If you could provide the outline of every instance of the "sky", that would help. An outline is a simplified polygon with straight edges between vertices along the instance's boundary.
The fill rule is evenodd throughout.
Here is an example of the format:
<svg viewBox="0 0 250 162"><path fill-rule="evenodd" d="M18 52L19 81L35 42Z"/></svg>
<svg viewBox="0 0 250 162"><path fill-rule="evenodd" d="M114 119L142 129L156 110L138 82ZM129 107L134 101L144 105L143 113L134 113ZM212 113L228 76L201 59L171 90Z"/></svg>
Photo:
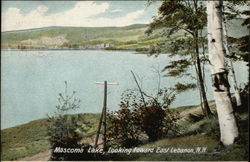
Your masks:
<svg viewBox="0 0 250 162"><path fill-rule="evenodd" d="M160 5L159 1L154 3L149 6L147 5L147 1L2 1L2 22L1 31L23 30L24 29L38 28L52 26L64 26L87 27L92 27L115 26L125 26L133 24L141 23L146 24L152 22L152 17L157 15L157 10Z"/></svg>

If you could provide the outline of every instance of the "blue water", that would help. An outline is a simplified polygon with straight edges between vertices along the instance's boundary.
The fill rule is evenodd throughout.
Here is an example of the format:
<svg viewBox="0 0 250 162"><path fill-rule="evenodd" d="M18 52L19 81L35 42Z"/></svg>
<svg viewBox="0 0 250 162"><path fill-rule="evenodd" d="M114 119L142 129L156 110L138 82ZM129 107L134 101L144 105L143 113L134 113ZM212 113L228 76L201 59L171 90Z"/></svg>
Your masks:
<svg viewBox="0 0 250 162"><path fill-rule="evenodd" d="M25 51L16 51L2 51L1 56L1 127L2 129L25 123L37 119L44 118L48 114L52 115L57 104L58 93L64 92L65 86L64 81L68 81L68 92L77 91L76 96L82 100L80 109L73 113L100 113L103 101L103 86L95 84L96 81L100 82L106 80L110 82L117 82L120 84L108 86L108 106L109 110L116 110L120 101L121 95L126 89L137 88L130 71L131 70L141 78L139 80L143 90L150 94L154 94L157 90L158 78L157 70L161 70L171 60L165 54L158 57L150 57L129 51L115 51L87 50L83 51L77 50ZM176 100L170 107L199 104L199 95L198 90L191 90L177 96ZM243 62L236 62L235 66L238 83L246 82L248 77L246 64ZM177 82L189 82L189 78L180 78L162 77L161 80L161 87L171 87ZM208 67L206 70L207 95L208 99L213 99L211 91L211 85ZM189 71L193 72L193 68ZM161 76L165 74L161 72Z"/></svg>

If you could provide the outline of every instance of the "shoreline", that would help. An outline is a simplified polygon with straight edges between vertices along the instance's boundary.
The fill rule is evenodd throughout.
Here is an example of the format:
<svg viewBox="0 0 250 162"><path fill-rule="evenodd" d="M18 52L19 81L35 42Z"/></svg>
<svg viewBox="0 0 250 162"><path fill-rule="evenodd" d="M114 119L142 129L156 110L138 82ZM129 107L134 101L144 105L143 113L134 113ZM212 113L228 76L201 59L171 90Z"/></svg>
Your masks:
<svg viewBox="0 0 250 162"><path fill-rule="evenodd" d="M138 51L130 49L1 49L1 51L117 51L132 52L135 54L142 54L144 55L147 54L145 55L150 54L146 51Z"/></svg>
<svg viewBox="0 0 250 162"><path fill-rule="evenodd" d="M172 110L177 110L177 112L179 108L180 110L178 111L185 111L189 109L198 109L196 108L200 106L199 104L197 105L188 105L176 107L168 108ZM1 127L1 131L3 131L3 130L12 128L24 125L34 121L42 120L47 119L47 117L43 117L38 119L28 121L23 123L18 124L13 126L7 127L2 129ZM66 114L69 115L84 114L90 114L99 115L102 113L94 113L88 112L86 113L82 112L84 113L79 113L73 114L75 113L70 114ZM209 101L213 104L214 101L213 100Z"/></svg>

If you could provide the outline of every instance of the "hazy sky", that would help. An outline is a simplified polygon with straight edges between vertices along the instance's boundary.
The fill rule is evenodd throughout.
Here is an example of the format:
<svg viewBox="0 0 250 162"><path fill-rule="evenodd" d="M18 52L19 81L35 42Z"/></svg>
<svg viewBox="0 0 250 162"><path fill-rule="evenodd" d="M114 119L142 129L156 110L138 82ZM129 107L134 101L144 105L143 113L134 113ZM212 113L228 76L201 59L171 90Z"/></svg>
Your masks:
<svg viewBox="0 0 250 162"><path fill-rule="evenodd" d="M160 2L156 2L151 5L147 8L147 1L2 1L2 31L18 30L51 26L86 26L90 27L111 26L123 26L138 23L148 23L152 20L152 16L156 15Z"/></svg>

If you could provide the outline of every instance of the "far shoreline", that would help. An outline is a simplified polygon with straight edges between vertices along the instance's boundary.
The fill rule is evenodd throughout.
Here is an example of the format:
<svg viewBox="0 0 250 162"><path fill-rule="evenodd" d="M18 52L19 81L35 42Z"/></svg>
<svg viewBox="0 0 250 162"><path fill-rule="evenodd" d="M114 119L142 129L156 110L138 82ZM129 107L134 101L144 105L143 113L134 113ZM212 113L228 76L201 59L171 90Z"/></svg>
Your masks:
<svg viewBox="0 0 250 162"><path fill-rule="evenodd" d="M131 49L87 49L73 48L69 48L65 49L67 48L57 49L11 49L1 48L1 51L121 51L134 52L134 54L147 54L145 55L150 54L146 51L138 51L134 49L135 50Z"/></svg>

